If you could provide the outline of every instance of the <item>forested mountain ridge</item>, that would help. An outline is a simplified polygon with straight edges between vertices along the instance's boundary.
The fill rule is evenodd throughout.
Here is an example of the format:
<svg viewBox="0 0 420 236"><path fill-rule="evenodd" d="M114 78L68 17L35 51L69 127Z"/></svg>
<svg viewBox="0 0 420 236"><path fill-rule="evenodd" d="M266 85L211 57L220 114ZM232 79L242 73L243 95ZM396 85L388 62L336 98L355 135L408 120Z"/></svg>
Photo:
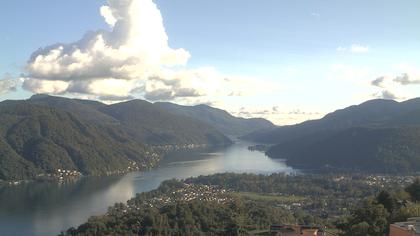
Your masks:
<svg viewBox="0 0 420 236"><path fill-rule="evenodd" d="M321 119L308 121L294 125L282 126L267 130L261 130L242 137L245 139L259 142L276 144L298 138L313 134L320 131L338 131L353 127L366 126L371 127L399 125L420 125L420 116L412 116L412 114L420 114L420 98L415 98L401 103L391 100L385 100L381 99L371 100L358 105L351 106L328 114Z"/></svg>
<svg viewBox="0 0 420 236"><path fill-rule="evenodd" d="M41 94L37 94L32 96L29 100L31 103L44 106L51 107L69 112L76 115L85 120L103 123L109 123L116 122L118 121L97 110L101 107L107 105L102 103L95 101L72 99L62 97L58 97Z"/></svg>
<svg viewBox="0 0 420 236"><path fill-rule="evenodd" d="M138 142L134 141L125 133L113 126L107 126L95 125L85 121L70 113L53 108L34 105L27 101L8 101L0 103L0 180L22 180L61 174L59 170L71 171L71 175L78 173L89 175L102 175L128 171L129 170L149 168L155 164L159 157L148 147Z"/></svg>
<svg viewBox="0 0 420 236"><path fill-rule="evenodd" d="M267 153L270 157L286 159L288 164L298 168L309 169L331 168L364 171L387 172L411 172L420 171L420 98L401 102L386 100L372 100L361 104L336 111L327 115L322 119L304 122L296 125L280 127L276 129L252 134L245 137L247 139L275 144Z"/></svg>
<svg viewBox="0 0 420 236"><path fill-rule="evenodd" d="M180 133L184 130L188 130L191 132L196 132L204 130L221 133L225 135L240 136L248 134L260 130L271 129L275 127L270 121L260 118L247 119L233 116L226 111L205 105L185 106L164 102L151 103L143 100L133 100L109 105L95 101L64 98L39 94L32 96L30 100L35 103L40 105L49 106L68 111L77 115L83 119L104 123L117 123L127 126L130 131L137 130L135 136L145 143L149 142L153 144L166 143L176 140L178 135L180 139L185 141L187 135ZM163 125L168 132L178 126L176 133L164 133ZM157 129L159 125L162 126L162 130ZM214 133L209 136L220 136ZM195 134L190 137L196 136L195 140L199 135ZM137 123L135 117L139 119ZM201 129L197 130L198 125ZM219 139L224 140L220 137L216 137Z"/></svg>
<svg viewBox="0 0 420 236"><path fill-rule="evenodd" d="M105 175L145 169L152 167L159 161L163 153L171 149L209 145L226 145L231 144L231 140L208 124L186 117L170 113L149 102L138 100L109 105L94 101L73 99L43 95L35 95L30 100L0 101L0 180L15 181L38 178L61 177L80 175Z"/></svg>
<svg viewBox="0 0 420 236"><path fill-rule="evenodd" d="M420 170L420 126L405 126L403 127L373 128L360 127L356 128L351 128L337 132L323 133L323 137L314 135L304 138L282 143L271 148L267 153L269 156L277 158L284 158L288 164L296 168L309 169L322 169L326 167L341 170L350 170L368 172L381 172L404 173L416 172Z"/></svg>
<svg viewBox="0 0 420 236"><path fill-rule="evenodd" d="M155 145L176 145L199 144L222 145L230 144L230 140L220 132L211 126L198 120L170 113L151 103L141 100L135 100L108 105L96 101L73 99L44 95L35 95L29 100L37 104L64 110L76 115L85 120L107 125L112 124L130 134L133 139L146 144Z"/></svg>
<svg viewBox="0 0 420 236"><path fill-rule="evenodd" d="M275 127L275 125L266 119L258 118L245 119L245 118L236 117L224 110L218 109L207 105L185 106L175 104L166 102L167 103L156 103L155 104L172 113L189 117L196 119L211 125L216 128L220 131L227 135L237 135L241 136L257 131L267 129L271 129Z"/></svg>
<svg viewBox="0 0 420 236"><path fill-rule="evenodd" d="M141 100L133 100L131 101L100 107L98 110L118 120L126 130L129 133L134 137L143 142L151 144L211 144L222 145L232 143L229 139L213 127L205 123L188 117L172 114L149 102Z"/></svg>

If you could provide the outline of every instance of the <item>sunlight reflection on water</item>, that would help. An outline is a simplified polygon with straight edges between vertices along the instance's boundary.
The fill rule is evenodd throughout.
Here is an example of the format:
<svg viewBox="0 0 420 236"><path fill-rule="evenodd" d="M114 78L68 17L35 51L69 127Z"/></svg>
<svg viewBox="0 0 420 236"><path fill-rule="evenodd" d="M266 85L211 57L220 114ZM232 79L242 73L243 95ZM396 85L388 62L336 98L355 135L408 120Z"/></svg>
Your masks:
<svg viewBox="0 0 420 236"><path fill-rule="evenodd" d="M252 152L247 149L249 143L239 142L229 147L221 149L208 149L178 152L168 155L159 167L149 172L138 172L119 177L85 178L73 183L62 184L54 183L35 183L5 188L0 188L0 235L57 235L60 231L85 222L91 216L105 213L108 207L118 202L125 202L139 192L149 191L156 188L162 181L173 178L181 178L225 172L248 173L257 173L266 174L278 172L295 172L292 168L286 166L283 162L271 159L259 152Z"/></svg>

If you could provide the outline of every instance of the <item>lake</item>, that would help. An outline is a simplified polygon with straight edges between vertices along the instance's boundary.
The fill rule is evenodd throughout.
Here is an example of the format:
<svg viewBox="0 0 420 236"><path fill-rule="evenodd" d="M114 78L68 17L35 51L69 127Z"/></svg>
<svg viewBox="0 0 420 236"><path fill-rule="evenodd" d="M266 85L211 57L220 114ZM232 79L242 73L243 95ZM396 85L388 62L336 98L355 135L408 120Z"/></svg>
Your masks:
<svg viewBox="0 0 420 236"><path fill-rule="evenodd" d="M242 141L237 141L234 145L223 148L213 148L175 152L167 155L159 167L148 172L137 172L117 177L91 177L68 183L48 182L32 183L9 187L0 187L0 235L20 236L25 235L44 236L55 235L72 226L77 226L84 222L91 216L105 213L108 207L118 202L125 202L137 193L148 191L157 188L162 181L174 178L182 179L195 176L226 172L267 174L281 172L295 172L292 168L286 166L282 161L270 159L260 152L251 152L246 148L252 144Z"/></svg>

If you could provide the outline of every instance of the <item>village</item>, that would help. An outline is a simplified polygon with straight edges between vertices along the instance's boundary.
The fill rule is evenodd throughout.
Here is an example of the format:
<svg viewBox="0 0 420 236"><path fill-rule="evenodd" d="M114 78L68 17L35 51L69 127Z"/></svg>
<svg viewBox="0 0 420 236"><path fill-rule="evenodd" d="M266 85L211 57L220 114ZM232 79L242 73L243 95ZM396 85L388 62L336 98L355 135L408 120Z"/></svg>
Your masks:
<svg viewBox="0 0 420 236"><path fill-rule="evenodd" d="M202 201L213 201L219 203L226 203L232 200L230 196L231 191L215 186L204 185L188 184L184 184L184 187L174 191L170 193L161 195L142 202L140 206L128 205L129 208L137 207L138 208L143 206L160 208L165 205L177 202L187 202L195 200Z"/></svg>

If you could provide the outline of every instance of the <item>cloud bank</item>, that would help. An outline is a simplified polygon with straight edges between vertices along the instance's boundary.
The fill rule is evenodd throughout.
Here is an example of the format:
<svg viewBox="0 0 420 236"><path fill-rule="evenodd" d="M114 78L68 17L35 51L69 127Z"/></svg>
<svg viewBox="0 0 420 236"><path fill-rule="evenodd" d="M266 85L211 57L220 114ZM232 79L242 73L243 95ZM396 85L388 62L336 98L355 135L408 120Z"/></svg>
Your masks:
<svg viewBox="0 0 420 236"><path fill-rule="evenodd" d="M402 85L407 85L420 84L420 78L414 78L407 73L405 73L399 76L395 77L393 81Z"/></svg>
<svg viewBox="0 0 420 236"><path fill-rule="evenodd" d="M371 85L382 88L385 88L385 83L387 78L384 76L380 76L382 77L378 77L378 78L373 80L371 83Z"/></svg>
<svg viewBox="0 0 420 236"><path fill-rule="evenodd" d="M100 30L87 32L79 41L67 44L56 44L39 49L32 54L27 64L23 88L35 93L65 94L69 93L94 96L98 98L113 98L112 100L119 98L130 98L134 96L141 96L150 100L171 100L179 98L190 98L218 96L240 96L250 91L249 87L257 84L250 79L220 75L214 68L206 68L188 69L186 66L191 56L187 49L173 49L168 44L168 37L165 30L161 13L155 3L151 0L108 0L107 5L100 7L100 13L111 30Z"/></svg>
<svg viewBox="0 0 420 236"><path fill-rule="evenodd" d="M357 54L368 53L370 49L369 46L367 46L356 44L352 44L351 46L347 47L339 46L337 49L337 51L342 52L349 52Z"/></svg>
<svg viewBox="0 0 420 236"><path fill-rule="evenodd" d="M2 95L11 92L16 91L18 86L19 86L20 80L20 79L13 78L10 74L5 74L1 80L0 81L0 95Z"/></svg>
<svg viewBox="0 0 420 236"><path fill-rule="evenodd" d="M414 71L409 73L403 73L399 75L395 76L382 76L375 79L371 81L371 85L377 87L381 89L381 91L374 94L373 96L377 98L397 100L402 100L408 98L400 91L402 86L419 85L420 83L420 77Z"/></svg>
<svg viewBox="0 0 420 236"><path fill-rule="evenodd" d="M268 119L277 125L288 125L300 123L309 120L317 119L321 118L324 114L319 112L311 111L306 111L299 109L294 109L285 107L281 107L274 105L276 106L256 107L238 107L234 109L231 109L231 113L236 116L246 118L252 118L256 117Z"/></svg>

